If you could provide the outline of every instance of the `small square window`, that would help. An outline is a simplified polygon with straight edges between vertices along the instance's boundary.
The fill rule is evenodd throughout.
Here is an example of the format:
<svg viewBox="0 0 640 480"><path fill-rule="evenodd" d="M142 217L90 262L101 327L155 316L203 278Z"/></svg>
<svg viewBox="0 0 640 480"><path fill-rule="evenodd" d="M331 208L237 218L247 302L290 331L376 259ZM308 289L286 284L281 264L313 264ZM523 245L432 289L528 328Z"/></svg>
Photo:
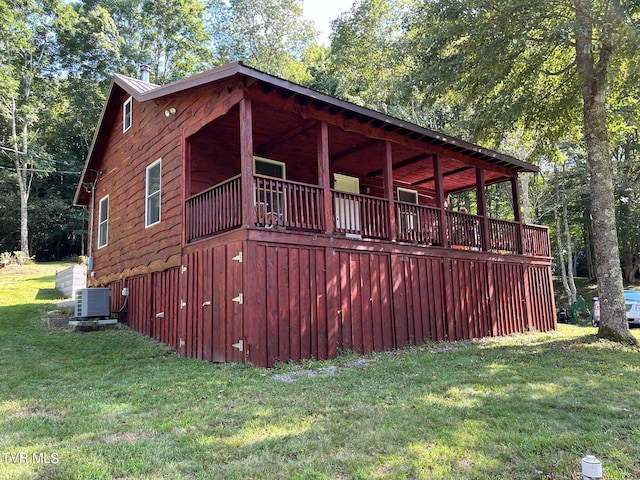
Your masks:
<svg viewBox="0 0 640 480"><path fill-rule="evenodd" d="M398 201L408 203L414 204L418 204L418 192L414 190L407 189L398 187L400 188L397 189Z"/></svg>
<svg viewBox="0 0 640 480"><path fill-rule="evenodd" d="M146 218L145 222L146 228L160 222L161 206L161 159L159 159L147 167L146 172Z"/></svg>
<svg viewBox="0 0 640 480"><path fill-rule="evenodd" d="M132 99L130 96L123 105L123 133L127 131L131 127L132 123Z"/></svg>
<svg viewBox="0 0 640 480"><path fill-rule="evenodd" d="M98 234L98 248L102 248L108 244L108 230L109 208L109 197L108 195L103 198L99 201Z"/></svg>

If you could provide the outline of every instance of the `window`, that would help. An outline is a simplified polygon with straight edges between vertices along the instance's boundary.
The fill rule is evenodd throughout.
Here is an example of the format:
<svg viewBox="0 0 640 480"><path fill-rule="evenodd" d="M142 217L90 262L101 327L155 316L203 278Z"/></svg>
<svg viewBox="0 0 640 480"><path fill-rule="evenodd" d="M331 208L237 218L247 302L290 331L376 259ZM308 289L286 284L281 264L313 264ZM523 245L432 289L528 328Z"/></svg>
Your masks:
<svg viewBox="0 0 640 480"><path fill-rule="evenodd" d="M109 206L109 197L108 195L100 200L99 205L98 235L98 248L101 248L107 245L108 241L108 228Z"/></svg>
<svg viewBox="0 0 640 480"><path fill-rule="evenodd" d="M160 222L161 202L161 159L159 159L147 167L146 172L146 219L145 224L147 228Z"/></svg>
<svg viewBox="0 0 640 480"><path fill-rule="evenodd" d="M360 234L360 205L357 199L348 195L338 195L334 197L334 206L335 222L336 228L340 231L346 231L347 235L359 238ZM334 181L333 189L337 191L355 195L360 194L360 189L359 178L336 173L334 173Z"/></svg>
<svg viewBox="0 0 640 480"><path fill-rule="evenodd" d="M264 178L256 178L255 185L254 200L256 211L257 224L263 226L282 225L285 219L286 209L284 192L282 183ZM283 162L259 157L254 157L254 174L282 179L286 179L286 166Z"/></svg>
<svg viewBox="0 0 640 480"><path fill-rule="evenodd" d="M417 207L413 207L408 205L402 205L402 203L417 205L418 203L418 192L414 190L402 188L397 188L397 194L398 202L402 202L398 206L399 213L398 217L400 234L402 237L411 236L418 228L420 219Z"/></svg>
<svg viewBox="0 0 640 480"><path fill-rule="evenodd" d="M398 201L407 203L418 204L418 192L414 190L407 189L401 188L397 188Z"/></svg>
<svg viewBox="0 0 640 480"><path fill-rule="evenodd" d="M123 103L123 133L127 131L131 127L132 123L132 98L130 97Z"/></svg>
<svg viewBox="0 0 640 480"><path fill-rule="evenodd" d="M254 171L256 174L274 177L282 179L286 179L286 168L285 163L269 159L258 157L254 157Z"/></svg>

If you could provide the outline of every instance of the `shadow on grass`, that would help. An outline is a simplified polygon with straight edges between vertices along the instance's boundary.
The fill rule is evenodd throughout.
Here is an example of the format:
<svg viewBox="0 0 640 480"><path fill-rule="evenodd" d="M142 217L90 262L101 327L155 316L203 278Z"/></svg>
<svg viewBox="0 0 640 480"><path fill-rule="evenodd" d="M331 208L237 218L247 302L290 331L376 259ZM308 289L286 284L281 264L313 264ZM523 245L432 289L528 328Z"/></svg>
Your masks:
<svg viewBox="0 0 640 480"><path fill-rule="evenodd" d="M54 288L39 288L34 299L39 300L53 300L51 301L64 300L66 297L60 292Z"/></svg>

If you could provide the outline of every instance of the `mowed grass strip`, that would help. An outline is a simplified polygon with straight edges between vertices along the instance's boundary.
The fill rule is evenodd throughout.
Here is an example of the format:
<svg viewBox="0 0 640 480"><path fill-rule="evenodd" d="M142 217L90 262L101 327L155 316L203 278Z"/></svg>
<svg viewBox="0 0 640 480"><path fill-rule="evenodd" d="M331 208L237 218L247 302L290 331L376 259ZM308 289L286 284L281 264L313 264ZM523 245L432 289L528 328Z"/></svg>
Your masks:
<svg viewBox="0 0 640 480"><path fill-rule="evenodd" d="M580 479L580 459L590 453L602 460L606 479L640 479L640 372L638 350L595 339L592 327L560 325L558 331L475 341L435 344L361 357L348 353L333 361L283 365L271 370L239 365L219 365L177 357L171 350L128 329L82 333L49 330L42 318L60 296L53 290L54 272L59 265L34 265L0 274L0 478L12 479L159 479L264 478L333 479L337 478L512 479Z"/></svg>

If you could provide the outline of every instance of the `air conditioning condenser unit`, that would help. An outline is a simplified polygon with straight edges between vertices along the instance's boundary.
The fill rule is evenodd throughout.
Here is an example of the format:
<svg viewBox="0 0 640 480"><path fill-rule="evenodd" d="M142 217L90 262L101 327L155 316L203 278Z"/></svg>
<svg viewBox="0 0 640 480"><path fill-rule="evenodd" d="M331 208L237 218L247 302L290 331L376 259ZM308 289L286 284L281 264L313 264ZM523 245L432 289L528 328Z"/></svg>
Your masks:
<svg viewBox="0 0 640 480"><path fill-rule="evenodd" d="M81 318L104 317L109 317L111 313L110 307L111 307L110 288L86 288L76 291L75 317Z"/></svg>

